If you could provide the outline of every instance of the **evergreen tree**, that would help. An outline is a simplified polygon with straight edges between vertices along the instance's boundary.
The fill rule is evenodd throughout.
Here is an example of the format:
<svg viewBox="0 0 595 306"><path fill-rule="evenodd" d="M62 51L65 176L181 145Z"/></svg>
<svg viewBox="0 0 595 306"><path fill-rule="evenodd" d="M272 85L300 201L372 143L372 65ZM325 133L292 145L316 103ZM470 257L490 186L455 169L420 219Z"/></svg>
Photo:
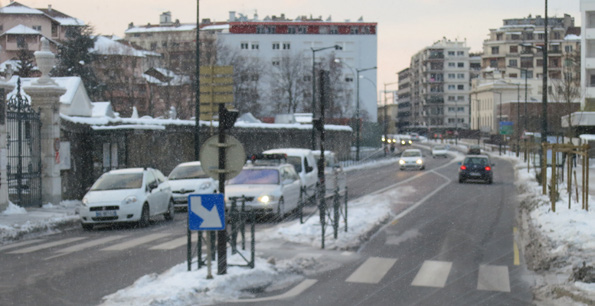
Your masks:
<svg viewBox="0 0 595 306"><path fill-rule="evenodd" d="M34 59L33 52L29 50L27 46L22 46L24 47L19 48L17 55L18 65L20 66L18 70L19 70L17 74L22 78L31 77L33 73L34 67Z"/></svg>
<svg viewBox="0 0 595 306"><path fill-rule="evenodd" d="M67 30L66 35L66 40L59 46L58 59L58 63L53 72L54 76L80 76L88 93L91 98L97 100L102 99L102 86L98 80L91 65L96 59L96 55L92 52L96 39L95 37L92 37L92 27L87 26L81 27L72 27Z"/></svg>

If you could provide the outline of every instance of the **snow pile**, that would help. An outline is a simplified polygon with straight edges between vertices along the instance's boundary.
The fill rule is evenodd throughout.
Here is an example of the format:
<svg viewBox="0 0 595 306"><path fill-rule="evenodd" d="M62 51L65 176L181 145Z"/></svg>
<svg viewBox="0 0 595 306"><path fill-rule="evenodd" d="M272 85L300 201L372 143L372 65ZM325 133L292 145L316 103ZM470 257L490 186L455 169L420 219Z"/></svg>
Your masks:
<svg viewBox="0 0 595 306"><path fill-rule="evenodd" d="M10 215L21 214L25 214L27 213L26 209L15 204L11 202L9 202L9 204L6 210L1 213L4 215Z"/></svg>

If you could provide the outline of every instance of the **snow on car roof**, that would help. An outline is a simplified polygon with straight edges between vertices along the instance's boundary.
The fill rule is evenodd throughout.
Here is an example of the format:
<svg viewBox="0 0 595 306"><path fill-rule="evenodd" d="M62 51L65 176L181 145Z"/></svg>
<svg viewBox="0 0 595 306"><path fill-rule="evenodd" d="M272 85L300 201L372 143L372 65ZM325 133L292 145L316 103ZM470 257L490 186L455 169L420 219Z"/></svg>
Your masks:
<svg viewBox="0 0 595 306"><path fill-rule="evenodd" d="M285 153L288 155L302 155L307 154L313 152L309 149L299 148L280 148L278 149L273 149L264 151L263 153Z"/></svg>

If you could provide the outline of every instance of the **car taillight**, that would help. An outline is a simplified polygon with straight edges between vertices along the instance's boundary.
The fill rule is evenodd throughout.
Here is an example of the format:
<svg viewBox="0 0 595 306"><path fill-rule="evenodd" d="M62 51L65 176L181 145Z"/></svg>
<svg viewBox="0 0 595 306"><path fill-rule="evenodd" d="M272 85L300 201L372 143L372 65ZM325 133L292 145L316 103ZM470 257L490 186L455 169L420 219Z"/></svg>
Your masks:
<svg viewBox="0 0 595 306"><path fill-rule="evenodd" d="M459 168L462 170L466 170L468 168L464 165L463 165Z"/></svg>
<svg viewBox="0 0 595 306"><path fill-rule="evenodd" d="M485 169L487 171L491 171L491 167L490 166L486 166Z"/></svg>

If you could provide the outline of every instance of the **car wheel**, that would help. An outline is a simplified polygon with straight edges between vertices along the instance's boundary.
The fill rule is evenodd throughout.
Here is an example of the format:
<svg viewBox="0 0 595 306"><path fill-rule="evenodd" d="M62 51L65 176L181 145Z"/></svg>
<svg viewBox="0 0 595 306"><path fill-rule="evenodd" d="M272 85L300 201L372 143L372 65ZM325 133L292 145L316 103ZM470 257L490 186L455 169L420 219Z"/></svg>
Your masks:
<svg viewBox="0 0 595 306"><path fill-rule="evenodd" d="M138 226L142 228L146 227L150 224L149 223L150 218L148 205L145 202L142 209L140 218L138 222Z"/></svg>
<svg viewBox="0 0 595 306"><path fill-rule="evenodd" d="M284 200L282 197L279 201L278 206L276 217L276 221L279 222L282 220L285 215L285 207Z"/></svg>
<svg viewBox="0 0 595 306"><path fill-rule="evenodd" d="M459 180L459 183L464 183L464 179L463 178L459 178L458 182Z"/></svg>
<svg viewBox="0 0 595 306"><path fill-rule="evenodd" d="M93 230L94 225L93 224L89 224L81 223L81 225L83 229L83 230L88 231Z"/></svg>
<svg viewBox="0 0 595 306"><path fill-rule="evenodd" d="M492 184L493 183L493 179L491 178L490 177L487 181L488 184Z"/></svg>
<svg viewBox="0 0 595 306"><path fill-rule="evenodd" d="M167 221L173 221L174 219L175 213L175 209L173 201L173 199L170 199L168 204L167 211L164 215L164 219Z"/></svg>

